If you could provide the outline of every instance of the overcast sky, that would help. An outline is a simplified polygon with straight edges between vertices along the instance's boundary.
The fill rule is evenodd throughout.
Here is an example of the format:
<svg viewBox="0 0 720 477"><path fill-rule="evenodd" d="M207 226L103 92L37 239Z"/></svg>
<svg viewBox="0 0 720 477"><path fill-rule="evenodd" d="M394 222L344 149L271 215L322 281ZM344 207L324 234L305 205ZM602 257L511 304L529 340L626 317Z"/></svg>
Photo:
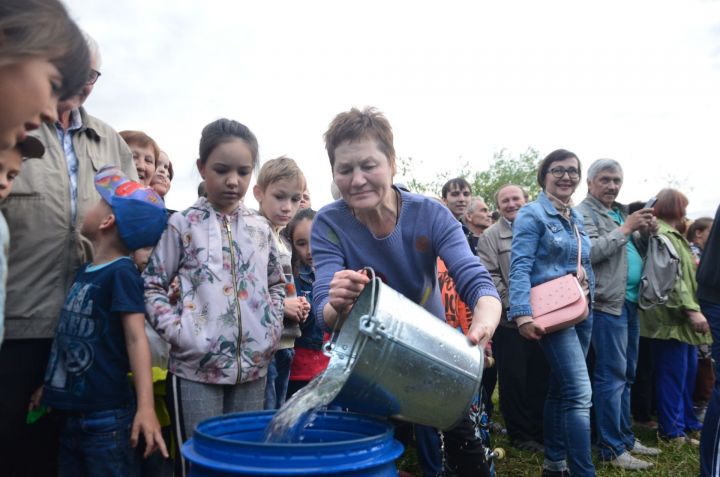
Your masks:
<svg viewBox="0 0 720 477"><path fill-rule="evenodd" d="M308 178L315 209L329 201L331 174L322 136L334 115L353 106L374 105L384 112L394 128L397 155L413 158L417 179L428 180L445 171L455 172L466 161L477 171L486 168L494 152L506 147L513 155L534 146L542 156L560 147L576 152L586 167L596 158L616 158L626 169L621 201L646 200L673 179L690 198L690 215L712 214L720 201L720 1L608 1L596 2L510 1L494 2L312 1L72 0L65 2L80 25L99 41L103 57L102 76L86 105L89 112L119 129L140 129L149 134L168 152L176 172L167 206L179 210L194 203L199 176L194 167L202 126L219 117L233 118L249 126L259 138L261 161L285 154L296 159ZM587 193L583 183L575 194L578 201Z"/></svg>

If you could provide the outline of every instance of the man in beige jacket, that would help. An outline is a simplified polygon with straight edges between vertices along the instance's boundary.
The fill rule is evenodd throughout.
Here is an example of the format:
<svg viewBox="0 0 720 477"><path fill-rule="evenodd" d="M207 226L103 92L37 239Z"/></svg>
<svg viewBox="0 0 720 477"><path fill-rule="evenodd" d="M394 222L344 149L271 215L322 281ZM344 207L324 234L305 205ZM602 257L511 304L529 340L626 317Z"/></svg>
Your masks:
<svg viewBox="0 0 720 477"><path fill-rule="evenodd" d="M508 307L508 291L512 236L512 225L519 210L527 201L527 194L521 187L514 185L505 185L496 192L495 201L501 216L497 222L486 230L479 240L478 249L480 259L490 273L503 303L503 317L493 337L493 350L498 371L499 399L508 434L513 445L518 449L542 453L542 431L543 405L547 391L548 367L544 356L537 342L524 339L518 332L516 325L505 317Z"/></svg>
<svg viewBox="0 0 720 477"><path fill-rule="evenodd" d="M100 57L97 44L88 37L91 54L91 72L86 85L79 95L58 104L58 123L44 125L32 134L42 141L46 149L43 159L25 159L22 174L16 179L12 193L2 205L2 211L7 220L11 237L6 307L6 339L0 351L0 382L4 391L0 394L0 468L8 475L56 475L55 458L58 438L48 417L28 426L25 420L31 393L42 384L51 344L60 310L78 267L92 258L91 245L79 232L85 213L100 199L93 182L95 173L106 164L117 164L132 180L138 180L130 151L122 139L110 126L88 114L82 106L99 77Z"/></svg>

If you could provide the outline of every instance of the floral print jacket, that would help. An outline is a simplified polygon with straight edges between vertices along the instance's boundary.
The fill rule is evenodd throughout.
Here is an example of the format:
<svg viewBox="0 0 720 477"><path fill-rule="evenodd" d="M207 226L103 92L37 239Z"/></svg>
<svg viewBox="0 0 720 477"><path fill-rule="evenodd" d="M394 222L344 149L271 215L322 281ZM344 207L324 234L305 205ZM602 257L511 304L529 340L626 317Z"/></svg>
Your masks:
<svg viewBox="0 0 720 477"><path fill-rule="evenodd" d="M269 363L278 344L283 327L284 278L278 259L278 252L268 222L241 204L232 214L224 215L215 210L206 198L200 198L193 206L172 216L144 271L146 309L151 325L171 346L168 370L181 377L193 381L215 384L232 384L256 380L266 375ZM171 282L179 276L179 293L171 290Z"/></svg>

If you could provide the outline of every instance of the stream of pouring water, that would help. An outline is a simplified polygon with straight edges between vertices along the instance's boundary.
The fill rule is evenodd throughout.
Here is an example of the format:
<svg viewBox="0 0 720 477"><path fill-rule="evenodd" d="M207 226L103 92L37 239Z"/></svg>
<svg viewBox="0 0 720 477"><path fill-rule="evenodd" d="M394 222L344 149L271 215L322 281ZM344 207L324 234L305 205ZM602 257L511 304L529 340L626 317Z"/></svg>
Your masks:
<svg viewBox="0 0 720 477"><path fill-rule="evenodd" d="M342 389L352 372L353 366L346 359L341 359L330 350L330 361L326 370L317 376L287 400L272 418L265 430L265 441L272 443L284 443L301 442L303 438L303 433L306 428L311 426L318 411L321 407L329 405ZM356 338L351 354L355 356L359 355L365 343L364 338ZM330 342L335 343L341 326L345 319L335 321ZM371 297L375 297L375 286L374 271L370 270L372 281ZM355 345L359 345L359 349L355 349Z"/></svg>
<svg viewBox="0 0 720 477"><path fill-rule="evenodd" d="M331 360L327 369L294 394L276 413L266 428L265 433L265 441L272 443L289 443L303 441L303 430L311 425L318 409L331 403L340 391L351 373L352 368L346 366L344 362L335 362Z"/></svg>

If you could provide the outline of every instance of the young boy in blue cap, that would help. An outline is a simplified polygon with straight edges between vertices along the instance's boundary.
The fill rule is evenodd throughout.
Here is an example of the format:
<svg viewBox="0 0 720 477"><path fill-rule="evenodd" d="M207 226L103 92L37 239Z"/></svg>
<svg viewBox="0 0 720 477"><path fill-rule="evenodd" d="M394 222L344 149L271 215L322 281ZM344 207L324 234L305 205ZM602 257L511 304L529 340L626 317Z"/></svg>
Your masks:
<svg viewBox="0 0 720 477"><path fill-rule="evenodd" d="M95 186L102 198L84 217L81 231L93 244L95 253L93 262L85 265L77 274L62 309L52 347L43 390L34 395L32 405L37 405L42 394L42 402L63 418L58 459L60 476L128 476L133 450L141 432L146 442L145 457L157 449L168 458L160 427L154 410L150 350L144 329L145 311L143 282L129 254L134 250L156 244L166 225L166 211L162 200L153 190L130 180L114 165L99 170L95 178ZM131 370L135 381L135 397L128 377Z"/></svg>

